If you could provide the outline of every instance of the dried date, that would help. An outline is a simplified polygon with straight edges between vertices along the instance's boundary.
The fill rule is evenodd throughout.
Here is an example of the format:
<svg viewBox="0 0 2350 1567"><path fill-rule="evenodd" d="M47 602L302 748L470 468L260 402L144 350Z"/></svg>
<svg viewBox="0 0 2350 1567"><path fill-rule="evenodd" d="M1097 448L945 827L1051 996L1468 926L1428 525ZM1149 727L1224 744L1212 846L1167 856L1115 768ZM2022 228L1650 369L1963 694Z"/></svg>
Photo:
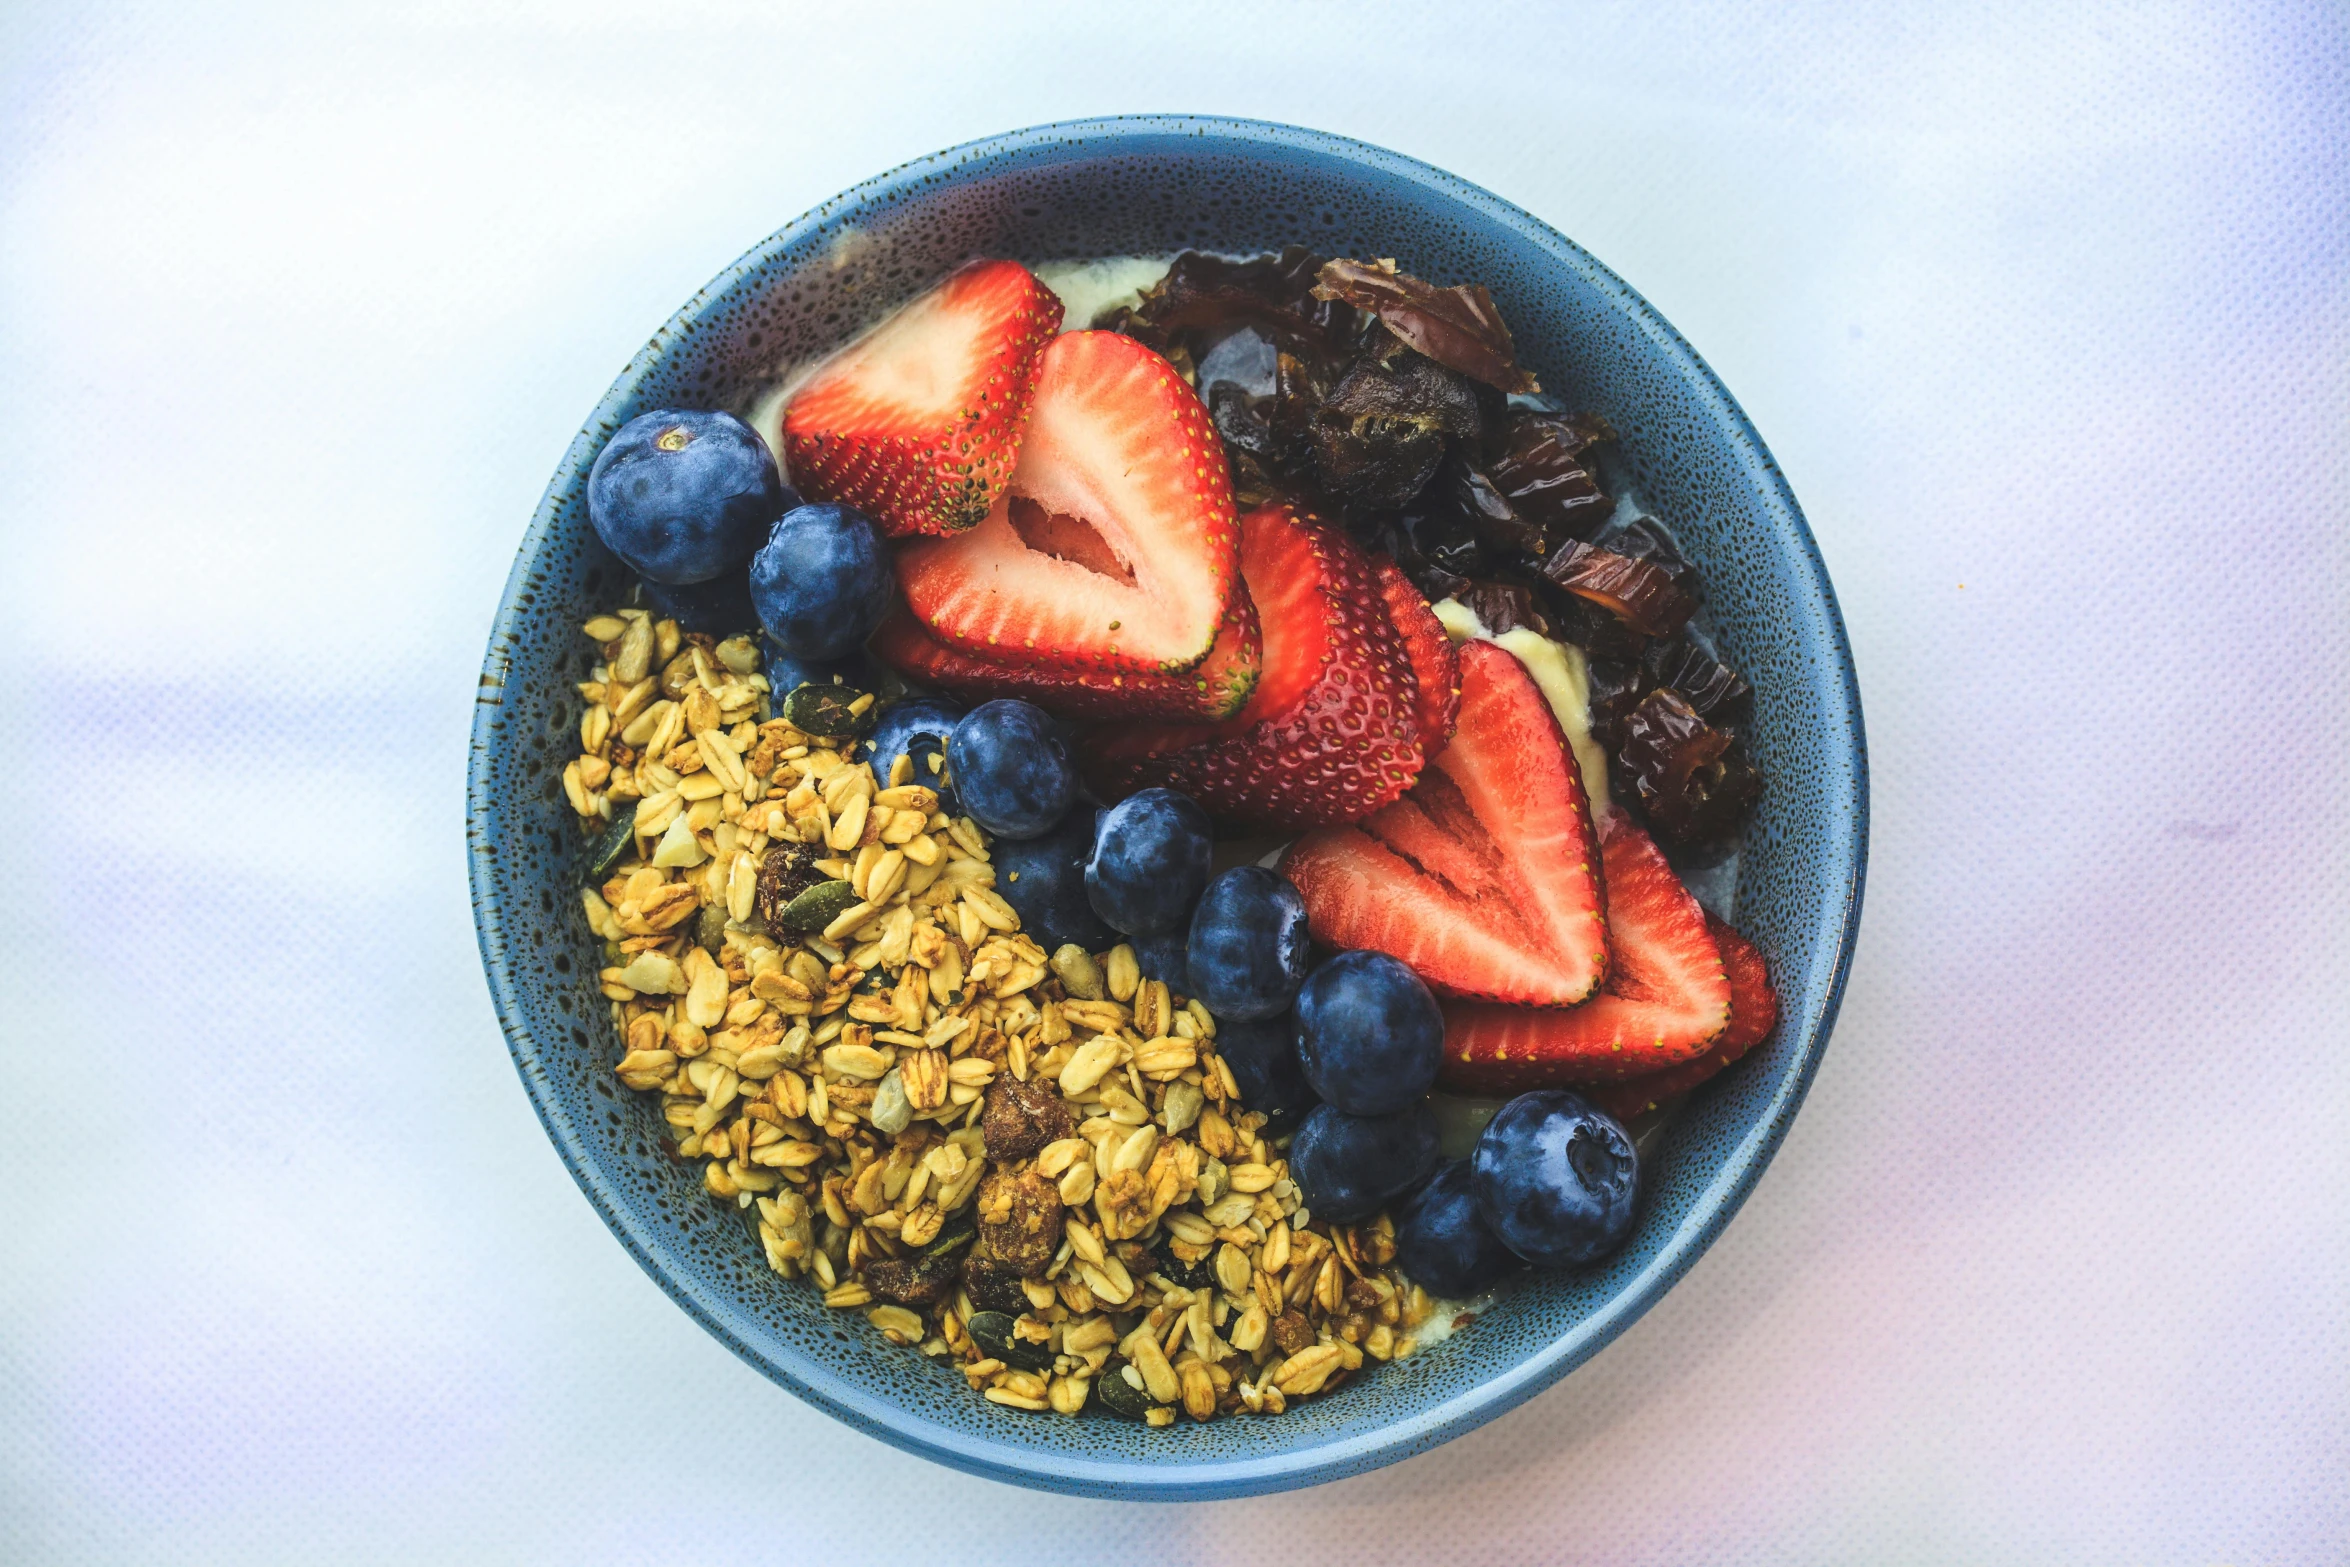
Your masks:
<svg viewBox="0 0 2350 1567"><path fill-rule="evenodd" d="M1594 447L1614 437L1611 428L1594 414L1561 416L1518 411L1503 424L1484 474L1496 502L1507 511L1515 524L1543 541L1527 547L1530 553L1547 553L1574 539L1589 539L1614 509L1592 457Z"/></svg>
<svg viewBox="0 0 2350 1567"><path fill-rule="evenodd" d="M1643 636L1667 636L1679 630L1695 610L1697 601L1682 589L1673 572L1663 562L1620 553L1578 541L1544 562L1541 573L1557 586L1606 609Z"/></svg>
<svg viewBox="0 0 2350 1567"><path fill-rule="evenodd" d="M1734 834L1760 792L1760 780L1731 732L1708 724L1678 691L1662 686L1646 695L1627 716L1616 770L1652 826L1671 847L1698 847L1716 843Z"/></svg>
<svg viewBox="0 0 2350 1567"><path fill-rule="evenodd" d="M1398 338L1433 361L1510 394L1538 392L1539 382L1515 362L1514 343L1488 290L1480 283L1442 289L1394 268L1393 263L1334 260L1323 265L1313 292L1317 298L1338 301L1372 312Z"/></svg>
<svg viewBox="0 0 2350 1567"><path fill-rule="evenodd" d="M1365 354L1353 363L1316 410L1313 421L1314 472L1325 491L1353 506L1394 510L1413 500L1437 469L1453 438L1474 438L1482 429L1482 416L1474 393L1464 377L1420 354L1402 350L1389 355Z"/></svg>

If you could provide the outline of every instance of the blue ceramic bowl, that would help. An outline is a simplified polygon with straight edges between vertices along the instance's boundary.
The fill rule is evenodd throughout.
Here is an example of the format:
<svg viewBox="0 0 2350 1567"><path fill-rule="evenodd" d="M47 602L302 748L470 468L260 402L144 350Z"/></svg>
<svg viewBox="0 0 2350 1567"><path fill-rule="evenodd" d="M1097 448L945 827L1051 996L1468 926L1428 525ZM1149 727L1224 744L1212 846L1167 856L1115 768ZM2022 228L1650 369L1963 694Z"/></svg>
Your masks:
<svg viewBox="0 0 2350 1567"><path fill-rule="evenodd" d="M1606 1345L1686 1271L1750 1191L1803 1098L1836 1011L1858 921L1867 831L1860 704L1844 628L1812 536L1763 442L1699 356L1630 287L1535 217L1440 170L1360 142L1277 125L1213 118L1133 117L1048 125L942 152L860 185L794 221L723 272L652 336L573 439L520 548L490 640L471 745L467 824L473 899L489 986L525 1086L561 1156L620 1241L689 1314L774 1381L866 1432L965 1470L1058 1491L1133 1499L1209 1498L1271 1491L1356 1473L1430 1449L1531 1397ZM1702 574L1722 644L1757 689L1750 742L1769 787L1747 838L1736 887L1736 919L1768 956L1785 1010L1778 1034L1746 1064L1696 1096L1655 1149L1645 1216L1626 1248L1599 1271L1536 1279L1506 1295L1467 1332L1277 1419L1236 1418L1157 1431L1105 1417L1073 1421L1014 1413L975 1398L953 1371L882 1343L855 1314L827 1313L809 1287L772 1275L743 1213L705 1197L696 1173L663 1158L654 1103L620 1089L596 950L576 903L582 851L558 782L577 735L576 681L592 660L577 627L630 581L588 527L583 488L599 446L632 415L660 406L741 407L779 363L824 351L975 255L1046 260L1201 249L1253 253L1297 240L1336 255L1393 256L1413 274L1488 283L1543 387L1613 422L1651 508L1670 523Z"/></svg>

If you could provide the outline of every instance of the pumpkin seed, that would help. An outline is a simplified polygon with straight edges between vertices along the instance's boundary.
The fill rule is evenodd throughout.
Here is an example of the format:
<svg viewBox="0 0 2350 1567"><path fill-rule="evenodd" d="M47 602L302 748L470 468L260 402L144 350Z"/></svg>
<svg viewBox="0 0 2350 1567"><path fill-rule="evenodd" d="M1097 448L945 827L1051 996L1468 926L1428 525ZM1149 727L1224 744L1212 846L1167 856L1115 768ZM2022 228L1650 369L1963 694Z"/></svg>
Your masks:
<svg viewBox="0 0 2350 1567"><path fill-rule="evenodd" d="M1016 1369L1045 1370L1053 1364L1054 1356L1049 1344L1016 1338L1013 1333L1015 1318L1003 1312L978 1312L969 1319L966 1328L970 1335L989 1355Z"/></svg>
<svg viewBox="0 0 2350 1567"><path fill-rule="evenodd" d="M833 880L820 883L798 894L782 909L778 921L784 928L796 931L820 930L859 901L851 884L846 880Z"/></svg>
<svg viewBox="0 0 2350 1567"><path fill-rule="evenodd" d="M863 690L844 684L826 685L804 684L794 689L784 700L780 714L786 722L806 734L825 737L862 735L870 730L876 720L879 704L869 701L863 710L851 713L851 706L868 695Z"/></svg>
<svg viewBox="0 0 2350 1567"><path fill-rule="evenodd" d="M592 886L606 880L631 848L637 804L632 801L615 809L611 822L592 847L584 881Z"/></svg>
<svg viewBox="0 0 2350 1567"><path fill-rule="evenodd" d="M707 903L698 910L696 917L695 943L715 957L722 951L728 917L726 907Z"/></svg>
<svg viewBox="0 0 2350 1567"><path fill-rule="evenodd" d="M927 1259L944 1257L969 1244L976 1239L976 1230L968 1223L958 1223L943 1230L923 1252L923 1256Z"/></svg>
<svg viewBox="0 0 2350 1567"><path fill-rule="evenodd" d="M1124 1418L1139 1421L1145 1419L1154 1402L1145 1390L1136 1387L1128 1381L1125 1372L1127 1361L1116 1359L1106 1364L1101 1374L1095 1379L1094 1390L1099 1402L1112 1413Z"/></svg>

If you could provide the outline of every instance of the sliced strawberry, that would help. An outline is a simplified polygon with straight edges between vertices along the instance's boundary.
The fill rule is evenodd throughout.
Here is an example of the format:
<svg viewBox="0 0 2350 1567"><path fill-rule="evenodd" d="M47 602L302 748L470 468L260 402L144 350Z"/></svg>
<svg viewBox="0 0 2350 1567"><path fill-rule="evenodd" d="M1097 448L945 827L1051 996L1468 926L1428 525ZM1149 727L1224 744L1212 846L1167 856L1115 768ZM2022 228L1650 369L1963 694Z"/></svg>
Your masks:
<svg viewBox="0 0 2350 1567"><path fill-rule="evenodd" d="M1524 923L1559 967L1559 988L1580 999L1596 988L1608 965L1600 873L1601 857L1579 768L1553 710L1523 663L1491 642L1478 642L1457 650L1462 694L1452 742L1436 755L1432 767L1458 787L1466 813L1500 851ZM1377 836L1382 827L1375 818L1366 828ZM1464 823L1452 827L1457 836L1469 830Z"/></svg>
<svg viewBox="0 0 2350 1567"><path fill-rule="evenodd" d="M1305 894L1312 933L1323 944L1379 950L1400 957L1436 990L1449 992L1467 983L1480 994L1529 1001L1564 998L1554 964L1526 936L1503 900L1484 887L1471 891L1428 875L1420 864L1355 826L1319 832L1290 849L1280 868Z"/></svg>
<svg viewBox="0 0 2350 1567"><path fill-rule="evenodd" d="M1424 750L1432 754L1442 749L1452 736L1460 702L1460 673L1456 647L1421 592L1392 560L1378 555L1374 565L1381 592L1417 681L1415 720Z"/></svg>
<svg viewBox="0 0 2350 1567"><path fill-rule="evenodd" d="M1125 674L1079 671L986 658L952 649L934 639L902 608L885 621L870 643L871 651L909 677L939 687L973 703L1004 697L1022 698L1059 715L1077 719L1223 719L1240 711L1257 683L1262 656L1258 613L1245 588L1236 587L1228 607L1225 626L1208 658L1182 674Z"/></svg>
<svg viewBox="0 0 2350 1567"><path fill-rule="evenodd" d="M780 448L796 484L812 498L852 503L871 513L891 537L959 532L977 524L995 507L1013 473L1037 358L1059 328L1064 308L1058 298L1015 261L980 261L969 264L821 367L792 400L783 419Z"/></svg>
<svg viewBox="0 0 2350 1567"><path fill-rule="evenodd" d="M1008 492L976 529L952 539L911 541L895 563L908 606L936 640L983 657L1110 673L1179 673L1201 663L1216 642L1237 577L1238 533L1223 449L1195 393L1164 358L1131 338L1103 330L1059 335L1039 357L1030 417Z"/></svg>
<svg viewBox="0 0 2350 1567"><path fill-rule="evenodd" d="M1694 1059L1723 1034L1729 1018L1730 983L1703 910L1679 880L1649 836L1616 810L1602 829L1611 969L1604 992L1581 1005L1561 1008L1452 1003L1446 1006L1446 1036L1440 1081L1459 1092L1494 1093L1630 1078Z"/></svg>
<svg viewBox="0 0 2350 1567"><path fill-rule="evenodd" d="M1098 736L1093 753L1105 787L1120 795L1154 784L1179 789L1228 822L1291 831L1360 819L1392 800L1413 782L1424 762L1413 719L1414 680L1368 561L1341 530L1272 505L1242 518L1241 572L1262 619L1263 667L1255 692L1239 714L1219 725L1131 726Z"/></svg>
<svg viewBox="0 0 2350 1567"><path fill-rule="evenodd" d="M1313 936L1328 947L1379 949L1405 962L1440 994L1563 1007L1588 998L1607 969L1598 854L1578 771L1551 709L1521 664L1500 647L1477 641L1458 649L1460 696L1456 732L1409 793L1356 826L1313 834L1290 848L1281 868L1303 893Z"/></svg>
<svg viewBox="0 0 2350 1567"><path fill-rule="evenodd" d="M1759 950L1731 927L1709 916L1706 924L1721 953L1730 988L1728 1025L1702 1055L1667 1069L1615 1082L1591 1085L1583 1091L1591 1101L1620 1120L1628 1120L1704 1083L1744 1056L1771 1033L1778 1019L1778 1001Z"/></svg>

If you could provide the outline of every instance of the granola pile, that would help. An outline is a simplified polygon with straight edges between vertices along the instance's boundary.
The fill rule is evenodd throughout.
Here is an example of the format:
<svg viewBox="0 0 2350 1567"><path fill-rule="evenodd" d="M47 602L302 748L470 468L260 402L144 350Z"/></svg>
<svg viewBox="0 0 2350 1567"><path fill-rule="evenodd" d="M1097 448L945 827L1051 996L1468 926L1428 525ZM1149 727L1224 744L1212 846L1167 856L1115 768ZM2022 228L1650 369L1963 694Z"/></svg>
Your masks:
<svg viewBox="0 0 2350 1567"><path fill-rule="evenodd" d="M753 1210L769 1264L786 1278L810 1277L828 1307L860 1311L884 1339L954 1361L974 1389L1001 1406L1075 1416L1092 1403L1155 1426L1284 1408L1340 1386L1366 1363L1408 1355L1433 1303L1397 1271L1391 1219L1336 1227L1308 1212L1261 1115L1243 1108L1207 1009L1139 975L1132 949L1042 951L996 891L986 835L967 817L950 818L904 756L884 780L856 752L871 695L842 703L804 686L777 707L749 638L713 643L636 607L586 622L602 660L582 684L581 755L564 769L563 789L594 846L582 905L606 955L600 978L620 1040L619 1078L660 1098L676 1158L699 1160L711 1196Z"/></svg>

